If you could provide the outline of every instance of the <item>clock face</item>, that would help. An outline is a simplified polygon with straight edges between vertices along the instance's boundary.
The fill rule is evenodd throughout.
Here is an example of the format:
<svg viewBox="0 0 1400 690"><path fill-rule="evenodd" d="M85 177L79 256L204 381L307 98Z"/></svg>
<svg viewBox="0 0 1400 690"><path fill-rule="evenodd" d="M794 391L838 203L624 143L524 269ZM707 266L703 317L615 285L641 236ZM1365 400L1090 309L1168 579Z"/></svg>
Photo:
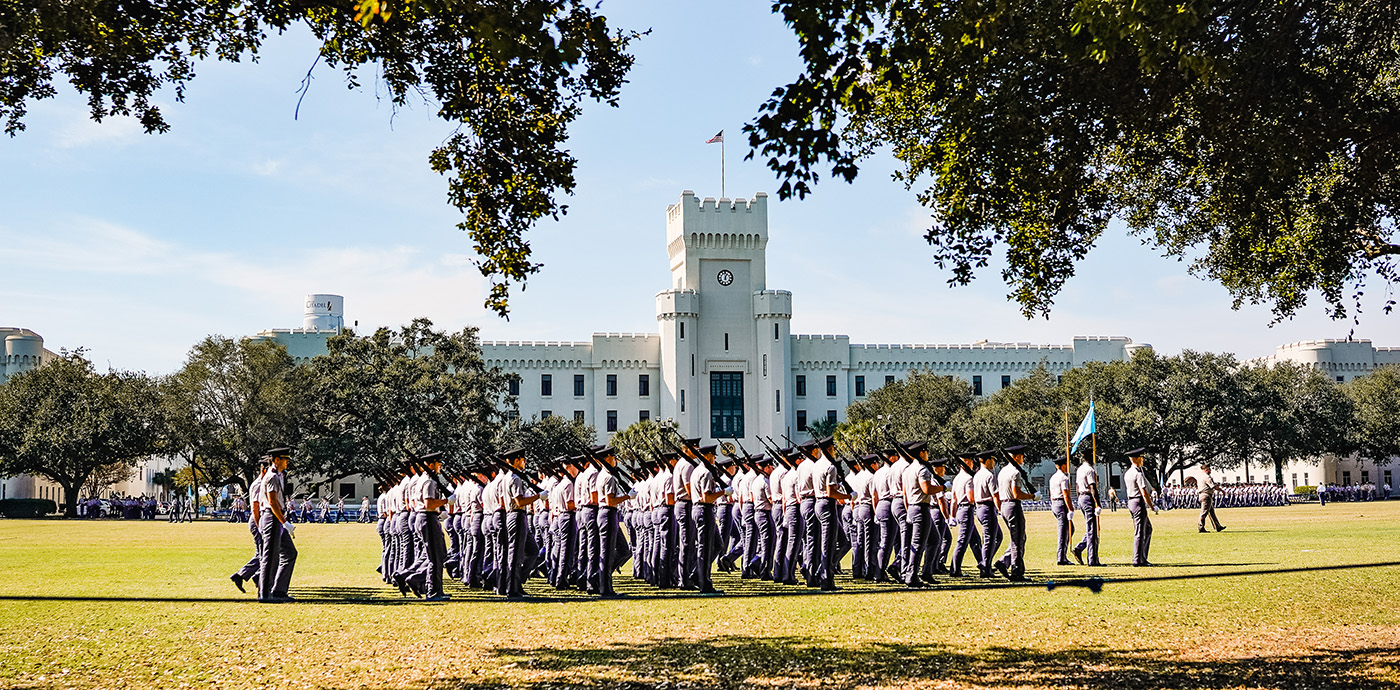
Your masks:
<svg viewBox="0 0 1400 690"><path fill-rule="evenodd" d="M726 269L720 271L717 276L718 283L724 286L728 286L732 284L734 280L734 275L730 270Z"/></svg>

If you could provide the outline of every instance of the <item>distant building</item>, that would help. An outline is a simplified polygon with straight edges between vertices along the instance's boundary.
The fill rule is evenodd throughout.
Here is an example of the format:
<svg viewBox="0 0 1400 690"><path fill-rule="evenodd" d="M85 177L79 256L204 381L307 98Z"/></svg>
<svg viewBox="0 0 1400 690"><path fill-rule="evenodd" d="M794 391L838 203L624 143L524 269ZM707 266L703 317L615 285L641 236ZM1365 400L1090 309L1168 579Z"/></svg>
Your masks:
<svg viewBox="0 0 1400 690"><path fill-rule="evenodd" d="M44 338L33 330L11 327L0 327L0 338L3 342L3 356L0 360L0 385L4 384L10 377L35 368L59 356L44 347ZM51 499L58 503L62 502L62 489L46 479L29 475L18 476L0 478L0 498L32 498Z"/></svg>

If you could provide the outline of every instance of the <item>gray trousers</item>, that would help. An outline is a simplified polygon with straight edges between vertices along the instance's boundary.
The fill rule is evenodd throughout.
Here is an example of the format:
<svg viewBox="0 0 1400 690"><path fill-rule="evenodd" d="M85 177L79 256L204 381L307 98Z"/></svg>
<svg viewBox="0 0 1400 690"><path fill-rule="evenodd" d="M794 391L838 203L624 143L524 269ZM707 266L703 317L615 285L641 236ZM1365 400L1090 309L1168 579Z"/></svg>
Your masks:
<svg viewBox="0 0 1400 690"><path fill-rule="evenodd" d="M887 499L881 499L875 507L874 514L875 526L874 528L878 543L877 552L875 559L876 572L870 573L871 578L878 581L883 581L887 579L887 570L896 551L898 530L892 510L892 502Z"/></svg>
<svg viewBox="0 0 1400 690"><path fill-rule="evenodd" d="M243 580L250 580L256 578L259 573L261 558L263 547L262 535L257 524L250 522L249 525L251 534L253 538L255 546L255 553L253 557L238 570L235 574Z"/></svg>
<svg viewBox="0 0 1400 690"><path fill-rule="evenodd" d="M259 581L258 585L259 599L264 601L287 595L297 556L297 552L292 539L281 524L269 510L262 513L259 523L263 544L259 570Z"/></svg>
<svg viewBox="0 0 1400 690"><path fill-rule="evenodd" d="M838 541L841 528L837 503L836 499L824 497L816 499L814 509L819 529L819 555L816 561L817 566L814 577L823 589L834 589L834 575L838 566Z"/></svg>
<svg viewBox="0 0 1400 690"><path fill-rule="evenodd" d="M761 579L773 579L773 545L775 532L771 509L755 509L754 516L755 549L748 566L753 574Z"/></svg>
<svg viewBox="0 0 1400 690"><path fill-rule="evenodd" d="M554 542L556 550L552 583L557 588L564 588L576 583L575 566L577 561L578 539L575 517L575 511L565 510L556 513L554 528Z"/></svg>
<svg viewBox="0 0 1400 690"><path fill-rule="evenodd" d="M1051 503L1051 511L1057 521L1057 545L1056 556L1057 564L1063 564L1068 562L1069 539L1071 538L1071 511L1063 499L1054 499Z"/></svg>
<svg viewBox="0 0 1400 690"><path fill-rule="evenodd" d="M852 517L852 576L868 579L873 579L878 568L878 555L879 551L875 538L875 524L873 507L868 503L857 503L854 507Z"/></svg>
<svg viewBox="0 0 1400 690"><path fill-rule="evenodd" d="M697 550L699 545L696 527L692 513L692 502L688 500L677 500L672 508L677 527L677 556L676 567L679 568L678 577L681 586L685 588L691 588L695 585Z"/></svg>
<svg viewBox="0 0 1400 690"><path fill-rule="evenodd" d="M1089 565L1100 565L1099 554L1099 532L1098 517L1094 514L1095 508L1093 497L1088 495L1081 495L1078 499L1079 507L1085 518L1085 535L1079 544L1073 548L1075 553L1089 552L1087 561Z"/></svg>
<svg viewBox="0 0 1400 690"><path fill-rule="evenodd" d="M466 544L463 557L463 583L468 586L473 587L481 586L484 563L486 555L486 542L483 530L483 511L471 511L466 519L464 527Z"/></svg>
<svg viewBox="0 0 1400 690"><path fill-rule="evenodd" d="M962 563L966 552L971 545L979 569L982 568L981 556L982 546L982 541L976 529L973 506L967 503L960 503L957 509L957 520L959 527L958 539L949 568L953 575L958 576L962 575Z"/></svg>
<svg viewBox="0 0 1400 690"><path fill-rule="evenodd" d="M893 561L901 574L908 557L911 537L908 524L907 507L902 497L891 498L891 510L898 538L894 551L894 557Z"/></svg>
<svg viewBox="0 0 1400 690"><path fill-rule="evenodd" d="M691 506L691 523L695 530L695 570L693 584L701 592L713 590L711 575L712 567L720 545L720 540L714 520L715 506L709 503L686 503Z"/></svg>
<svg viewBox="0 0 1400 690"><path fill-rule="evenodd" d="M523 595L523 584L526 577L525 569L527 534L530 528L528 516L524 510L505 511L502 528L499 537L503 558L500 564L498 582L496 590L498 594L508 596Z"/></svg>
<svg viewBox="0 0 1400 690"><path fill-rule="evenodd" d="M618 509L600 504L596 512L596 526L599 536L598 562L595 567L597 571L594 586L599 594L610 595L614 593L612 581L613 570L617 564L616 560L621 536L618 520Z"/></svg>
<svg viewBox="0 0 1400 690"><path fill-rule="evenodd" d="M595 587L600 547L597 520L598 510L597 506L584 505L576 507L576 517L578 528L578 556L579 580L583 585L586 591L593 592Z"/></svg>
<svg viewBox="0 0 1400 690"><path fill-rule="evenodd" d="M434 512L414 512L413 521L417 540L422 544L421 557L415 564L414 568L404 579L428 596L443 594L443 574L447 552L444 536L438 515Z"/></svg>
<svg viewBox="0 0 1400 690"><path fill-rule="evenodd" d="M930 553L933 563L933 573L947 573L946 561L952 544L952 537L949 524L941 508L935 506L932 511L935 539L938 548L935 553Z"/></svg>
<svg viewBox="0 0 1400 690"><path fill-rule="evenodd" d="M1007 549L1000 561L1008 570L1009 578L1014 579L1020 579L1024 577L1024 555L1026 539L1025 519L1021 504L1019 500L1002 501L1001 514L1007 525Z"/></svg>
<svg viewBox="0 0 1400 690"><path fill-rule="evenodd" d="M799 554L799 546L803 540L803 534L800 508L798 504L790 503L784 507L783 521L786 540L778 560L781 567L781 576L775 573L775 579L787 583L795 583L796 579Z"/></svg>
<svg viewBox="0 0 1400 690"><path fill-rule="evenodd" d="M925 551L929 546L932 524L929 504L916 503L906 507L906 532L909 536L909 549L901 569L902 580L907 585L913 586L920 582L920 565L924 559Z"/></svg>
<svg viewBox="0 0 1400 690"><path fill-rule="evenodd" d="M1207 517L1209 519L1213 527L1216 531L1220 531L1222 527L1215 514L1215 504L1216 500L1214 494L1208 493L1201 498L1201 510L1199 524L1201 529L1205 529Z"/></svg>
<svg viewBox="0 0 1400 690"><path fill-rule="evenodd" d="M1133 565L1147 565L1153 529L1148 513L1148 507L1145 501L1140 497L1134 497L1128 499L1128 507L1134 526L1134 532L1132 553Z"/></svg>
<svg viewBox="0 0 1400 690"><path fill-rule="evenodd" d="M802 571L808 584L813 585L819 584L817 570L820 564L821 553L819 543L821 538L820 527L816 514L816 498L804 498L799 501L799 514L802 520Z"/></svg>
<svg viewBox="0 0 1400 690"><path fill-rule="evenodd" d="M976 510L977 521L981 524L983 535L981 555L979 567L983 573L988 573L992 570L993 559L1001 545L1002 539L1002 533L996 508L991 502L977 503Z"/></svg>

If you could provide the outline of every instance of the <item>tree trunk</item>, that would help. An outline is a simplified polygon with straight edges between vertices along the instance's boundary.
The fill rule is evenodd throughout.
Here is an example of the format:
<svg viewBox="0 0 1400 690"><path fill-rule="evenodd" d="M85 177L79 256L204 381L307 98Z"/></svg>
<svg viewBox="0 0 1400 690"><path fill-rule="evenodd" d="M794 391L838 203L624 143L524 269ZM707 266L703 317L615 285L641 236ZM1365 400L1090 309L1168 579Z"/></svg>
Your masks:
<svg viewBox="0 0 1400 690"><path fill-rule="evenodd" d="M68 518L77 518L77 502L79 489L82 485L82 483L69 484L60 482L60 485L64 493L64 516Z"/></svg>
<svg viewBox="0 0 1400 690"><path fill-rule="evenodd" d="M1275 471L1276 483L1279 487L1284 485L1283 474L1283 463L1281 459L1274 459L1273 463Z"/></svg>

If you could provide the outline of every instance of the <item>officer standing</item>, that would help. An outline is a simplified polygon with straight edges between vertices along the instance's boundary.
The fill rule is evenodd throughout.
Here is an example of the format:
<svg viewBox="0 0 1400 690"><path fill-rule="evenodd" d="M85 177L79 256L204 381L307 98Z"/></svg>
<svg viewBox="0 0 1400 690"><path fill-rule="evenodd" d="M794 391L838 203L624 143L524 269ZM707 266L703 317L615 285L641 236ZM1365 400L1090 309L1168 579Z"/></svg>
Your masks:
<svg viewBox="0 0 1400 690"><path fill-rule="evenodd" d="M1224 530L1225 526L1221 525L1215 514L1215 494L1223 492L1223 488L1218 485L1211 474L1211 466L1203 463L1201 467L1204 475L1198 483L1197 492L1200 500L1201 510L1199 525L1199 533L1206 533L1206 521L1208 517L1216 532Z"/></svg>
<svg viewBox="0 0 1400 690"><path fill-rule="evenodd" d="M1000 573L1012 581L1024 581L1024 555L1026 539L1025 519L1021 501L1034 499L1034 495L1023 482L1020 468L1024 460L1024 445L1017 445L1003 449L1009 458L1007 464L997 476L997 491L1000 512L1007 525L1008 547L1003 557L994 564Z"/></svg>
<svg viewBox="0 0 1400 690"><path fill-rule="evenodd" d="M1088 566L1103 566L1099 559L1099 525L1098 521L1101 511L1097 486L1097 474L1092 457L1086 455L1076 474L1076 488L1078 492L1078 505L1085 518L1085 535L1079 544L1075 546L1072 553L1082 566L1084 563L1083 555L1086 550L1089 556Z"/></svg>
<svg viewBox="0 0 1400 690"><path fill-rule="evenodd" d="M1133 520L1134 532L1132 553L1133 565L1138 567L1151 566L1148 558L1153 528L1147 513L1148 506L1157 514L1156 506L1152 501L1143 466L1145 448L1131 450L1126 454L1131 464L1123 475L1124 487L1127 495L1128 509Z"/></svg>
<svg viewBox="0 0 1400 690"><path fill-rule="evenodd" d="M1051 511L1057 521L1057 565L1072 565L1068 558L1069 541L1072 536L1072 519L1073 503L1070 496L1070 480L1067 473L1069 465L1068 457L1055 460L1056 470L1049 483L1049 494L1051 501Z"/></svg>
<svg viewBox="0 0 1400 690"><path fill-rule="evenodd" d="M286 523L286 499L284 475L291 451L287 446L269 449L270 466L263 479L259 504L259 527L263 542L263 550L259 570L259 601L263 603L280 603L294 601L287 593L298 553L293 543L289 527Z"/></svg>

